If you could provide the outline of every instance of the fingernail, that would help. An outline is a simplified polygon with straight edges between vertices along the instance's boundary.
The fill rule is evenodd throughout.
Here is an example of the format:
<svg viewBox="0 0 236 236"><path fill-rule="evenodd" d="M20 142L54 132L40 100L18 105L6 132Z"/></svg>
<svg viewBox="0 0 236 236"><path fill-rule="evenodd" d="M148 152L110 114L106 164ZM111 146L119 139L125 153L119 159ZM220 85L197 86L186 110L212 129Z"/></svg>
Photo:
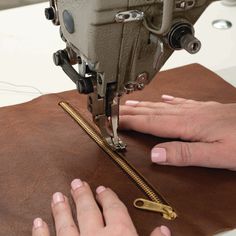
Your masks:
<svg viewBox="0 0 236 236"><path fill-rule="evenodd" d="M162 95L162 99L167 101L171 101L175 98L173 96L167 95Z"/></svg>
<svg viewBox="0 0 236 236"><path fill-rule="evenodd" d="M83 183L80 179L76 179L72 181L71 186L73 190L75 190L83 186Z"/></svg>
<svg viewBox="0 0 236 236"><path fill-rule="evenodd" d="M132 100L128 100L124 103L129 106L134 106L138 104L139 103L141 102L133 100Z"/></svg>
<svg viewBox="0 0 236 236"><path fill-rule="evenodd" d="M99 194L100 194L106 190L107 189L103 186L99 186L96 190L96 193Z"/></svg>
<svg viewBox="0 0 236 236"><path fill-rule="evenodd" d="M151 155L152 162L157 163L162 163L166 162L167 159L166 154L166 150L163 148L154 148L153 150L152 148Z"/></svg>
<svg viewBox="0 0 236 236"><path fill-rule="evenodd" d="M165 226L161 226L160 229L161 233L166 236L171 236L171 232L170 232L169 228L168 228Z"/></svg>
<svg viewBox="0 0 236 236"><path fill-rule="evenodd" d="M55 204L60 203L65 201L64 195L62 193L58 192L54 194L53 195L53 203Z"/></svg>
<svg viewBox="0 0 236 236"><path fill-rule="evenodd" d="M35 229L38 228L42 227L43 225L43 220L40 218L36 218L33 223Z"/></svg>

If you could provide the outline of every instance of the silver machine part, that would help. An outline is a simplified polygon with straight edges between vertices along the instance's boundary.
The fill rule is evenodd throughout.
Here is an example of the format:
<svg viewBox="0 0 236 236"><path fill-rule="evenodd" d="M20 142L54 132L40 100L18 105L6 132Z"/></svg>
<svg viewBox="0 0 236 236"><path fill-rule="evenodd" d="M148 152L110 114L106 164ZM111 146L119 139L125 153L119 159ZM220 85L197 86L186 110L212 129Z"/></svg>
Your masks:
<svg viewBox="0 0 236 236"><path fill-rule="evenodd" d="M144 13L140 11L136 10L132 10L130 11L120 12L116 14L115 19L117 23L125 23L133 21L140 21L144 19Z"/></svg>
<svg viewBox="0 0 236 236"><path fill-rule="evenodd" d="M180 41L181 47L191 54L194 54L198 52L201 48L201 42L197 39L191 34L186 34L186 35L182 37Z"/></svg>
<svg viewBox="0 0 236 236"><path fill-rule="evenodd" d="M217 19L219 20L215 20L212 22L212 26L217 29L224 30L230 29L232 27L232 23L230 21L223 19Z"/></svg>
<svg viewBox="0 0 236 236"><path fill-rule="evenodd" d="M193 25L204 11L209 4L215 0L118 0L50 0L50 7L45 9L46 17L51 20L56 25L60 25L60 34L66 45L66 50L56 52L54 59L56 65L61 65L63 69L66 73L77 85L79 92L88 94L88 108L92 115L95 123L99 128L104 138L115 150L124 150L126 146L118 136L117 130L119 123L119 111L120 97L124 94L144 89L151 81L167 60L175 50L184 49L190 53L195 53L200 50L201 44L194 34ZM79 64L77 73L72 67L73 64Z"/></svg>

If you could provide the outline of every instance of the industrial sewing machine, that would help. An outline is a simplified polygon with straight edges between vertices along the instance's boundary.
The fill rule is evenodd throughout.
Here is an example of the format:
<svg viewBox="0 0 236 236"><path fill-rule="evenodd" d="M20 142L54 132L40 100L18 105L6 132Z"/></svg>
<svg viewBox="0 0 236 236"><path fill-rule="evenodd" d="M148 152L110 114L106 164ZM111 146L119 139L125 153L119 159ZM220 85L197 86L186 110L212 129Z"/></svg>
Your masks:
<svg viewBox="0 0 236 236"><path fill-rule="evenodd" d="M47 19L52 21L55 25L60 25L60 35L66 44L66 49L57 51L54 55L54 61L57 66L61 66L64 71L77 86L79 93L88 94L88 109L92 114L94 122L99 128L102 135L114 150L123 150L126 146L118 136L117 132L119 121L119 101L121 96L126 93L130 93L137 90L142 90L153 78L170 56L174 50L184 49L193 55L201 49L201 43L195 36L193 25L207 7L213 0L50 0L50 7L45 9L45 14ZM78 72L72 66L78 63Z"/></svg>

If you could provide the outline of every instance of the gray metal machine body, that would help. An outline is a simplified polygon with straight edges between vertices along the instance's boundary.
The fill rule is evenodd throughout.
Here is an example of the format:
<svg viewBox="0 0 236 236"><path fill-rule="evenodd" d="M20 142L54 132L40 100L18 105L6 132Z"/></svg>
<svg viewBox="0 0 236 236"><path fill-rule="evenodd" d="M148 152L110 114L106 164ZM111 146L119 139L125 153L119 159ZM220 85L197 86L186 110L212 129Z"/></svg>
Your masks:
<svg viewBox="0 0 236 236"><path fill-rule="evenodd" d="M109 144L116 150L125 148L125 144L120 140L117 134L119 115L119 99L123 94L143 89L153 78L170 56L174 50L184 49L193 54L199 51L201 47L200 41L195 38L193 25L207 7L214 0L101 0L50 0L50 7L45 10L46 17L56 25L60 25L60 33L62 38L66 44L66 49L58 51L54 54L54 58L56 65L60 65L67 74L76 84L80 93L88 94L88 108L92 114L94 121L100 129L102 134ZM78 64L78 71L75 71L71 65ZM110 123L110 129L108 123Z"/></svg>

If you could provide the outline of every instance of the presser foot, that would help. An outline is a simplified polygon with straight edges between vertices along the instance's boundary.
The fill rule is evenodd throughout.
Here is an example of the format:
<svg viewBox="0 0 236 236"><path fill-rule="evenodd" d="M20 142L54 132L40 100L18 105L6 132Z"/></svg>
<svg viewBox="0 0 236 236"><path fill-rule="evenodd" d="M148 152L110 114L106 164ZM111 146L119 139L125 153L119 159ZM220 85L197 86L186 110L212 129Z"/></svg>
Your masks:
<svg viewBox="0 0 236 236"><path fill-rule="evenodd" d="M104 115L97 116L96 123L98 127L100 130L101 134L104 139L108 144L111 148L112 150L117 151L125 151L126 149L126 145L119 137L117 132L118 126L118 116L111 117L110 119L108 118Z"/></svg>
<svg viewBox="0 0 236 236"><path fill-rule="evenodd" d="M112 149L112 150L120 152L121 151L125 151L126 149L126 144L124 143L123 142L119 137L118 140L111 137L108 138L106 138L107 143L109 144Z"/></svg>

